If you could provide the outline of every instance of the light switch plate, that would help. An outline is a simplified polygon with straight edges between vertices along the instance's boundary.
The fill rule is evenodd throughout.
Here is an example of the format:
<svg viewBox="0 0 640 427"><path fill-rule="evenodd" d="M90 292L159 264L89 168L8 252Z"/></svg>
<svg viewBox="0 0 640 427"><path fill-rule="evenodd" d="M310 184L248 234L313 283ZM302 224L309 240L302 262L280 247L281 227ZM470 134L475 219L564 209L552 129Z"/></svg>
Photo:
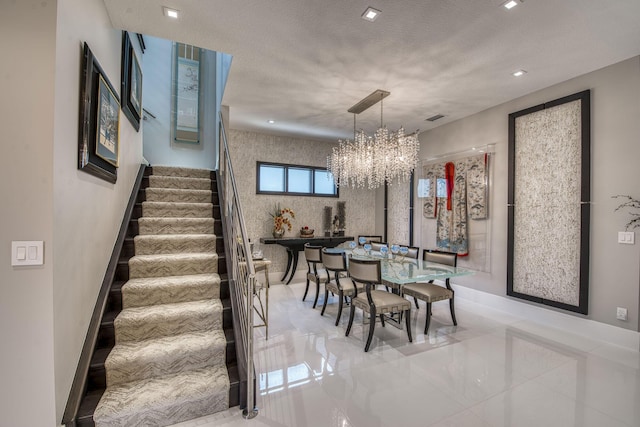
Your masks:
<svg viewBox="0 0 640 427"><path fill-rule="evenodd" d="M11 264L13 266L19 266L42 265L44 264L44 260L43 241L12 241Z"/></svg>
<svg viewBox="0 0 640 427"><path fill-rule="evenodd" d="M633 232L618 232L618 243L625 244L634 244L635 233Z"/></svg>

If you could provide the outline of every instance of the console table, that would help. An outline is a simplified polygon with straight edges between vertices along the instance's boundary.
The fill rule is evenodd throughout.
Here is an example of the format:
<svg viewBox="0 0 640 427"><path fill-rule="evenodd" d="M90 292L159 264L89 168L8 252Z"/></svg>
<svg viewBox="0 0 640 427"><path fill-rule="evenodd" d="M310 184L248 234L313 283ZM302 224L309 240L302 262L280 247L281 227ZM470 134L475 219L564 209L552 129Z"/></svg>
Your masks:
<svg viewBox="0 0 640 427"><path fill-rule="evenodd" d="M260 242L267 245L274 244L282 246L286 249L288 258L286 270L281 280L284 282L288 275L289 277L285 284L289 284L293 277L297 268L299 256L299 252L304 251L304 244L309 243L315 246L320 246L332 248L337 246L345 242L354 240L354 237L350 236L339 236L334 237L324 237L302 238L260 238Z"/></svg>

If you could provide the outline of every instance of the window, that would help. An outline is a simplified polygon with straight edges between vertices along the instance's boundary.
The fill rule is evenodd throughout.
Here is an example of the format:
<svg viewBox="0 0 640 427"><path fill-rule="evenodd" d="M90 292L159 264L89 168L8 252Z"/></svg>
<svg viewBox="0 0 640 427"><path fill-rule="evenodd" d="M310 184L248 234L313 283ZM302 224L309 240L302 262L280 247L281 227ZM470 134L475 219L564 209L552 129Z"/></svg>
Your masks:
<svg viewBox="0 0 640 427"><path fill-rule="evenodd" d="M173 107L173 115L172 120L174 140L180 142L199 143L200 105L200 63L201 49L193 46L175 42L174 49L174 63L172 87Z"/></svg>
<svg viewBox="0 0 640 427"><path fill-rule="evenodd" d="M419 179L418 184L418 198L422 198L431 197L430 190L431 183L429 178L424 179ZM446 184L446 178L436 178L436 197L440 198L447 197Z"/></svg>
<svg viewBox="0 0 640 427"><path fill-rule="evenodd" d="M333 180L333 176L328 172L326 168L257 162L256 194L269 194L326 197L339 197L338 189Z"/></svg>

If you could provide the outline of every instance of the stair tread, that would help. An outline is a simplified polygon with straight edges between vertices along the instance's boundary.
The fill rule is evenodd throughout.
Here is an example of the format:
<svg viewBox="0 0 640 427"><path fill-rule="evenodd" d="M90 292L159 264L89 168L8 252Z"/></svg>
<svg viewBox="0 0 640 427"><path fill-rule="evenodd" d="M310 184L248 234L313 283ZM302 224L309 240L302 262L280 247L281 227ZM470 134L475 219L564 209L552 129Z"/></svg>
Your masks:
<svg viewBox="0 0 640 427"><path fill-rule="evenodd" d="M156 240L160 239L181 240L199 239L214 240L222 237L214 234L192 233L188 233L186 234L161 234L143 235L139 235L132 239L133 241L142 240Z"/></svg>
<svg viewBox="0 0 640 427"><path fill-rule="evenodd" d="M138 255L134 256L128 260L129 262L148 261L163 261L167 260L200 259L212 259L219 258L218 254L214 252L207 253L197 252L195 253L187 253L165 254L160 254Z"/></svg>
<svg viewBox="0 0 640 427"><path fill-rule="evenodd" d="M107 387L94 413L94 420L98 423L102 422L120 425L149 425L164 426L201 416L228 408L229 399L228 392L230 384L226 366L214 366L161 377L135 381L111 387Z"/></svg>
<svg viewBox="0 0 640 427"><path fill-rule="evenodd" d="M207 367L217 364L224 366L227 342L225 334L221 329L188 333L167 337L163 337L141 341L133 341L121 343L114 346L105 361L106 374L108 387L114 385L140 379L153 377Z"/></svg>
<svg viewBox="0 0 640 427"><path fill-rule="evenodd" d="M222 276L217 273L212 273L208 274L181 275L177 276L153 277L130 279L121 286L124 288L130 288L135 286L154 285L162 285L163 283L170 284L182 283L201 282L210 282L214 283L222 281Z"/></svg>
<svg viewBox="0 0 640 427"><path fill-rule="evenodd" d="M171 202L149 201L142 202L142 206L160 206L173 205L177 207L186 207L193 206L197 207L208 206L213 207L213 203L209 202Z"/></svg>
<svg viewBox="0 0 640 427"><path fill-rule="evenodd" d="M186 312L190 313L215 311L223 309L222 301L218 299L205 300L165 304L150 306L126 308L121 311L117 316L115 320L116 324L125 319L133 317L168 316L172 316L177 313Z"/></svg>

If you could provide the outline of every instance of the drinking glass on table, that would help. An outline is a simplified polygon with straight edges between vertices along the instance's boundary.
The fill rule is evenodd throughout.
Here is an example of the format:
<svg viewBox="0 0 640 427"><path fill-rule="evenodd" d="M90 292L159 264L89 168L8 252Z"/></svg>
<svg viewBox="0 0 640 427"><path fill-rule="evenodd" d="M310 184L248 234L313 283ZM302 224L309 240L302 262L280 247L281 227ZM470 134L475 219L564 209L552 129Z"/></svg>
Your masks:
<svg viewBox="0 0 640 427"><path fill-rule="evenodd" d="M408 253L408 248L404 246L399 248L399 252L403 257L407 255Z"/></svg>
<svg viewBox="0 0 640 427"><path fill-rule="evenodd" d="M390 248L394 258L395 258L399 251L399 245L396 244L392 244Z"/></svg>
<svg viewBox="0 0 640 427"><path fill-rule="evenodd" d="M388 247L385 245L384 245L380 247L380 254L384 257L382 258L387 258L389 251Z"/></svg>
<svg viewBox="0 0 640 427"><path fill-rule="evenodd" d="M370 255L371 251L371 244L367 243L363 245L364 249L365 250L367 255Z"/></svg>

